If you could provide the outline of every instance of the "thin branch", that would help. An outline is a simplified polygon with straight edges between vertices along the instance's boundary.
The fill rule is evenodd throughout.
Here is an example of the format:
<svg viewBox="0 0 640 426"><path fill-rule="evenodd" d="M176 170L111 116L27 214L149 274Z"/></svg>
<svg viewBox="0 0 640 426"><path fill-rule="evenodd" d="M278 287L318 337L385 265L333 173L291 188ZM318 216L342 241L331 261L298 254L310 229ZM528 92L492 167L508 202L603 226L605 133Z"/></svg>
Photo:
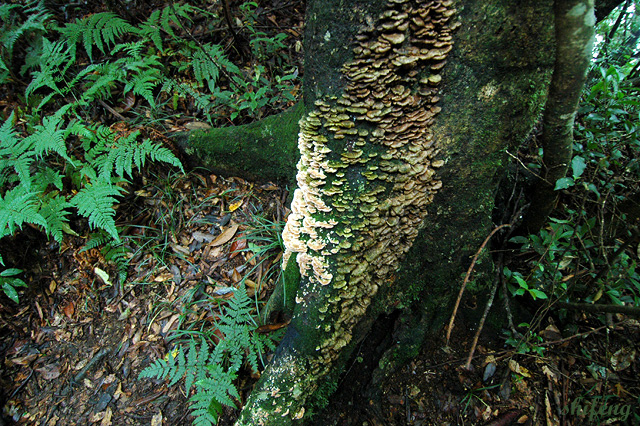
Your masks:
<svg viewBox="0 0 640 426"><path fill-rule="evenodd" d="M485 322L491 307L499 284L501 280L502 271L498 267L496 270L496 274L489 299L487 303L476 332L474 336L470 350L464 368L467 370L469 370L477 344Z"/></svg>
<svg viewBox="0 0 640 426"><path fill-rule="evenodd" d="M461 286L448 327L446 335L446 346L448 346L455 319L466 285L468 282L477 260L482 251L489 241L494 234L498 231L503 228L513 226L510 224L503 224L493 229L491 233L487 236L482 244L474 256Z"/></svg>

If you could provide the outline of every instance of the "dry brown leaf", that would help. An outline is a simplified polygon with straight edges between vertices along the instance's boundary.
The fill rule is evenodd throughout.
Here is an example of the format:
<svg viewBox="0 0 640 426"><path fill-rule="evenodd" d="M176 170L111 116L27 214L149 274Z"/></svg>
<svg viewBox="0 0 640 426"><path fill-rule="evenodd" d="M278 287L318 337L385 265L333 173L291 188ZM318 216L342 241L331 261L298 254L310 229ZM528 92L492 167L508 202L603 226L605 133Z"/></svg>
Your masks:
<svg viewBox="0 0 640 426"><path fill-rule="evenodd" d="M63 309L65 315L71 320L75 311L75 306L73 302L74 301L69 301L69 302Z"/></svg>
<svg viewBox="0 0 640 426"><path fill-rule="evenodd" d="M163 282L171 280L173 277L173 273L169 272L165 272L155 277L154 280L156 282Z"/></svg>
<svg viewBox="0 0 640 426"><path fill-rule="evenodd" d="M15 358L11 359L11 362L17 365L20 365L25 366L29 364L38 357L38 354L31 354L29 355Z"/></svg>
<svg viewBox="0 0 640 426"><path fill-rule="evenodd" d="M515 373L519 374L525 377L529 378L531 377L531 373L525 368L519 365L515 360L511 359L508 364L511 371Z"/></svg>
<svg viewBox="0 0 640 426"><path fill-rule="evenodd" d="M231 240L237 231L238 229L238 225L234 225L229 227L216 238L211 244L214 247L220 246Z"/></svg>
<svg viewBox="0 0 640 426"><path fill-rule="evenodd" d="M151 422L151 426L161 426L163 422L163 415L161 411L160 411L152 417Z"/></svg>
<svg viewBox="0 0 640 426"><path fill-rule="evenodd" d="M61 375L60 366L57 364L48 364L35 370L41 374L43 379L48 380L52 380L57 378Z"/></svg>
<svg viewBox="0 0 640 426"><path fill-rule="evenodd" d="M104 410L104 415L100 424L100 426L111 426L112 424L112 415L113 415L112 411L110 407L107 407L105 411Z"/></svg>
<svg viewBox="0 0 640 426"><path fill-rule="evenodd" d="M636 356L636 349L628 347L624 347L614 353L610 360L612 366L615 371L621 371L627 369L631 364L634 360Z"/></svg>
<svg viewBox="0 0 640 426"><path fill-rule="evenodd" d="M168 332L173 324L180 316L180 314L174 314L165 325L162 329L162 333L164 334Z"/></svg>

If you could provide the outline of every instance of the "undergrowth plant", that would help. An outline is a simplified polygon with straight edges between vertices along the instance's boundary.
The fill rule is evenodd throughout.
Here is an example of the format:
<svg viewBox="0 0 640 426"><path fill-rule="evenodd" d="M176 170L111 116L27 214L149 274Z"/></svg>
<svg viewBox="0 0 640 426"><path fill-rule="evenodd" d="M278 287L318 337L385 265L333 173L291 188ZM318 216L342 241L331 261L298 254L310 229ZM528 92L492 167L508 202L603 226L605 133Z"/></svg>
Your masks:
<svg viewBox="0 0 640 426"><path fill-rule="evenodd" d="M630 63L621 66L611 66L597 69L592 73L598 77L584 95L574 131L574 154L568 176L557 181L555 189L562 192L563 208L557 210L538 234L511 238L511 242L519 245L521 253L530 259L528 271L513 271L506 267L503 272L512 295L527 295L534 299L547 299L550 304L558 301L568 303L602 303L606 304L640 306L640 270L637 263L637 254L632 251L637 242L640 231L627 216L638 217L632 206L640 190L640 124L637 119L640 112L640 94L637 88L627 81L637 65ZM525 340L512 336L507 342L519 347ZM561 308L559 313L562 318L567 312Z"/></svg>
<svg viewBox="0 0 640 426"><path fill-rule="evenodd" d="M183 170L180 162L170 150L144 136L144 128L116 127L91 123L98 105L115 105L132 99L152 112L164 105L177 109L180 100L193 99L203 115L211 119L217 110L226 108L232 112L232 119L242 114L259 115L265 107L292 100L289 76L277 73L269 75L264 67L242 70L228 59L221 45L195 40L187 27L193 15L209 13L189 5L176 3L155 11L143 22L134 24L111 12L97 13L60 25L41 1L26 4L0 4L0 85L24 88L18 95L24 106L3 117L0 128L0 238L14 234L26 224L38 227L57 242L61 242L65 234L74 234L69 218L74 214L85 217L91 229L103 231L119 244L120 238L115 221L115 206L126 191L123 184L150 161L166 163ZM266 50L280 49L277 36ZM265 45L267 37L261 35L257 45Z"/></svg>
<svg viewBox="0 0 640 426"><path fill-rule="evenodd" d="M216 326L200 332L199 343L193 337L184 345L179 344L163 359L158 359L140 373L140 378L156 378L168 380L170 386L185 378L185 391L190 396L190 402L195 425L212 425L216 424L222 412L222 405L236 407L235 401L241 397L234 383L241 368L246 364L252 371L257 372L260 366L264 364L263 356L266 351L275 349L276 336L257 333L258 326L253 315L253 301L247 294L245 287L241 287L235 290L233 297L227 301L227 305L221 312Z"/></svg>
<svg viewBox="0 0 640 426"><path fill-rule="evenodd" d="M555 182L555 188L559 193L561 202L546 225L537 234L514 237L510 241L520 246L520 258L527 259L526 266L503 270L511 294L539 300L540 313L544 313L558 301L564 306L583 304L598 304L640 306L640 274L637 245L640 240L638 197L640 193L640 98L640 62L637 58L637 39L630 35L638 33L638 11L627 3L595 28L598 34L593 63L577 114L574 129L573 156L567 176ZM530 324L522 324L526 330L524 338L511 331L507 342L522 351L537 350L540 336L532 332L541 316L537 315ZM568 310L553 308L561 318L566 318ZM541 170L541 163L528 164L531 169Z"/></svg>

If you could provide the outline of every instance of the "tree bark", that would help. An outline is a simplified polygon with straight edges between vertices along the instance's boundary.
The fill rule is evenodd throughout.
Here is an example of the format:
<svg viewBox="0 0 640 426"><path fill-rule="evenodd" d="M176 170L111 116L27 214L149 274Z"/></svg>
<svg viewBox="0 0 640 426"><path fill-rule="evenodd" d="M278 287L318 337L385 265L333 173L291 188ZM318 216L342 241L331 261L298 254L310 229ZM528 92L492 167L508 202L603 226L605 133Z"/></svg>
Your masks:
<svg viewBox="0 0 640 426"><path fill-rule="evenodd" d="M187 156L190 167L204 167L214 172L229 176L238 175L257 181L273 180L288 183L293 182L299 154L297 147L297 139L299 130L298 123L304 112L304 104L300 103L279 114L246 125L231 127L215 128L210 130L176 134L173 138Z"/></svg>
<svg viewBox="0 0 640 426"><path fill-rule="evenodd" d="M528 233L537 233L542 227L555 205L557 198L555 187L557 181L566 176L572 158L573 148L573 127L578 105L586 79L586 74L592 59L593 39L595 21L593 0L564 0L556 2L554 8L556 43L556 61L543 120L543 134L541 140L544 151L543 160L544 166L543 179L539 181L532 196L531 205L523 225Z"/></svg>
<svg viewBox="0 0 640 426"><path fill-rule="evenodd" d="M443 322L468 262L490 228L495 191L505 163L505 149L519 144L530 131L543 105L553 63L554 47L551 1L513 2L509 0L422 1L388 0L355 1L332 0L308 2L304 90L306 110L298 141L301 153L297 177L298 186L284 235L287 248L284 263L294 255L302 274L292 321L274 357L247 401L237 424L287 424L300 421L331 392L355 345L363 339L378 314L404 308L408 326L397 335L401 348L387 351L379 377L386 375L394 366L414 355L426 337Z"/></svg>

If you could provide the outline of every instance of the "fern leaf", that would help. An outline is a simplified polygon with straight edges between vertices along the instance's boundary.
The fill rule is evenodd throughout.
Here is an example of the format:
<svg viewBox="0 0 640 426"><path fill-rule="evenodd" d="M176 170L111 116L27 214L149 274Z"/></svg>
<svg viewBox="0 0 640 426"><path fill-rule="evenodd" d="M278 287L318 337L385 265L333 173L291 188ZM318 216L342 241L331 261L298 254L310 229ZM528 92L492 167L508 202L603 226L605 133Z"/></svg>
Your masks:
<svg viewBox="0 0 640 426"><path fill-rule="evenodd" d="M104 245L111 241L112 237L108 234L101 230L90 234L84 247L79 252L84 252Z"/></svg>
<svg viewBox="0 0 640 426"><path fill-rule="evenodd" d="M64 73L74 61L74 59L69 48L65 43L60 41L52 42L43 37L42 40L42 51L39 64L40 70L33 72L33 78L25 91L25 97L30 97L33 92L43 87L48 87L56 94L64 95L58 86L58 81L61 80Z"/></svg>
<svg viewBox="0 0 640 426"><path fill-rule="evenodd" d="M116 241L121 242L115 224L115 211L113 207L117 202L116 197L120 196L124 190L114 185L103 179L99 179L87 185L78 192L70 201L73 206L77 208L79 213L89 219L89 224L91 228L99 228L104 230L110 234Z"/></svg>
<svg viewBox="0 0 640 426"><path fill-rule="evenodd" d="M122 18L111 12L101 12L86 18L81 19L77 19L75 23L68 23L59 30L72 46L81 41L91 61L93 61L92 52L94 44L104 55L106 46L114 44L116 39L128 33L136 33L136 28L131 25Z"/></svg>
<svg viewBox="0 0 640 426"><path fill-rule="evenodd" d="M108 99L111 95L111 91L115 86L118 81L124 80L126 76L126 72L118 62L110 62L95 66L93 72L87 75L85 87L86 89L83 93L80 102L85 103L89 103L97 99Z"/></svg>
<svg viewBox="0 0 640 426"><path fill-rule="evenodd" d="M139 170L144 166L146 158L150 157L152 161L161 161L179 167L183 172L184 170L179 160L166 148L147 139L145 139L140 145L136 140L140 133L138 130L128 135L121 137L114 141L114 146L107 151L106 147L101 155L96 157L93 161L98 167L101 177L109 179L114 168L117 175L123 177L127 175L131 176L134 164Z"/></svg>
<svg viewBox="0 0 640 426"><path fill-rule="evenodd" d="M19 228L21 229L23 223L30 223L42 226L47 231L47 222L43 216L38 212L38 203L34 192L30 192L24 185L20 185L4 193L4 197L0 196L0 232L2 236L7 235L11 235Z"/></svg>
<svg viewBox="0 0 640 426"><path fill-rule="evenodd" d="M198 351L196 348L196 344L194 339L190 339L189 350L187 357L188 362L189 370L185 378L185 391L187 395L188 395L196 375L194 370L198 368ZM200 352L202 355L203 353L208 355L208 346L203 338L203 344ZM199 364L203 366L207 364Z"/></svg>
<svg viewBox="0 0 640 426"><path fill-rule="evenodd" d="M32 181L30 169L33 159L30 153L25 153L29 148L29 144L24 141L17 138L17 134L13 127L14 114L12 113L0 128L0 173L3 174L2 179L4 180L6 172L3 171L10 165L18 175L20 182L24 185L26 189L29 189Z"/></svg>
<svg viewBox="0 0 640 426"><path fill-rule="evenodd" d="M0 33L0 43L7 52L6 57L11 59L13 52L13 48L17 40L24 34L35 31L46 32L45 25L52 15L47 12L44 8L44 4L40 2L34 7L24 11L27 16L26 21L19 25L15 25L16 15L11 11L19 6L16 5L2 4L0 10L0 19L4 22L9 23L8 28L3 27Z"/></svg>
<svg viewBox="0 0 640 426"><path fill-rule="evenodd" d="M160 81L160 75L158 70L154 68L149 68L143 72L134 74L132 78L125 86L124 91L125 93L132 89L134 94L142 96L150 105L152 107L156 107L153 91Z"/></svg>
<svg viewBox="0 0 640 426"><path fill-rule="evenodd" d="M44 199L39 211L47 223L48 233L59 243L61 243L63 238L63 230L68 229L68 219L65 217L71 213L65 209L71 207L71 205L64 197L57 195L49 196Z"/></svg>
<svg viewBox="0 0 640 426"><path fill-rule="evenodd" d="M101 251L106 261L115 265L118 273L118 283L124 283L127 277L128 272L129 260L128 254L131 252L123 243L116 243L111 239Z"/></svg>
<svg viewBox="0 0 640 426"><path fill-rule="evenodd" d="M75 162L67 155L66 138L68 131L60 128L61 120L59 116L43 117L43 124L36 126L35 131L24 140L31 148L37 156L41 157L51 151L55 152L61 157L75 167Z"/></svg>

